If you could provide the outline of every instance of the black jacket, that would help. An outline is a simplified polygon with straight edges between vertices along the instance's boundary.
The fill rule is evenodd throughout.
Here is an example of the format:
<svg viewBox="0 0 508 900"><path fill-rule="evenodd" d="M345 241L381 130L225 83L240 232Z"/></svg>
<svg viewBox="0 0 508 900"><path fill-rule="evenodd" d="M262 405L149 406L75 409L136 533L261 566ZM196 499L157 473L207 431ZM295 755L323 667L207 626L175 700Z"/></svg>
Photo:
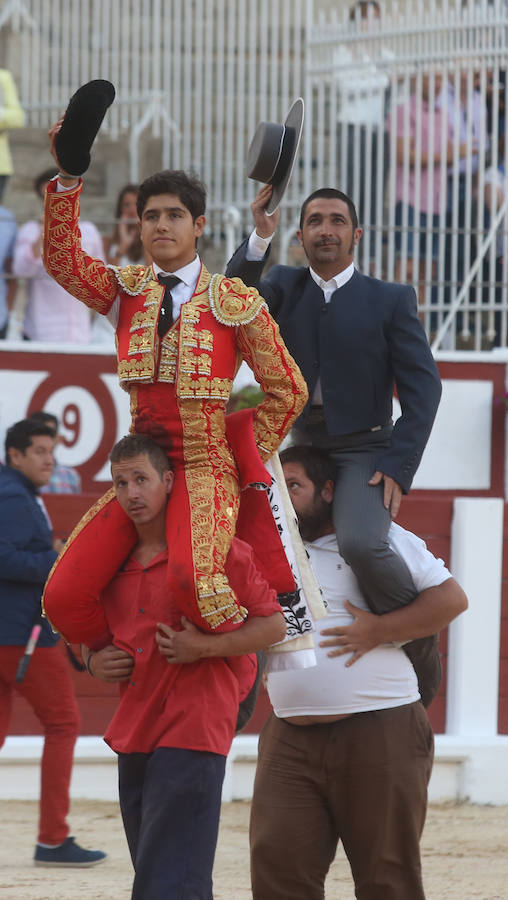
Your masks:
<svg viewBox="0 0 508 900"><path fill-rule="evenodd" d="M41 610L41 597L46 579L58 555L52 545L52 535L44 514L38 502L35 488L24 475L8 466L0 466L0 645L25 645L35 621ZM48 621L44 620L37 647L54 646L60 637L53 633Z"/></svg>
<svg viewBox="0 0 508 900"><path fill-rule="evenodd" d="M403 413L394 426L390 447L377 459L377 468L396 480L405 492L409 490L431 430L441 395L441 382L424 330L418 318L416 296L412 287L378 281L356 271L348 283L333 293L329 303L325 303L322 291L314 281L307 267L273 266L265 279L261 277L266 258L259 262L247 261L245 241L237 250L228 264L226 275L239 277L247 284L258 288L280 328L283 339L304 375L311 398L319 376L321 381L326 424L330 435L341 435L365 431L388 422L392 414L392 399L395 384ZM304 429L310 401L296 425Z"/></svg>

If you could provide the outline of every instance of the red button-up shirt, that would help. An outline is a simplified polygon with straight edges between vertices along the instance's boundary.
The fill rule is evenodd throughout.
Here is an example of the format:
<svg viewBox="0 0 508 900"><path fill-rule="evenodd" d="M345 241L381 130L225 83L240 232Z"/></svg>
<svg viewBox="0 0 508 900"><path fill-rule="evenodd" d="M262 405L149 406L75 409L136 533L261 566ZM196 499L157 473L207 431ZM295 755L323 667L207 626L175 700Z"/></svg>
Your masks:
<svg viewBox="0 0 508 900"><path fill-rule="evenodd" d="M166 580L167 551L158 555L144 569L132 556L102 594L101 599L115 645L131 654L135 662L130 681L120 685L121 700L105 734L105 741L117 752L127 753L140 752L148 753L162 746L207 751L227 756L235 731L240 690L243 696L250 685L239 685L239 679L225 658L206 658L190 664L169 664L159 651L155 641L156 623L164 622L176 629L180 628L180 613L172 608ZM250 547L236 538L227 559L226 570L230 583L251 616L267 616L281 611L275 595L254 566ZM247 666L252 671L251 684L254 679L254 668Z"/></svg>

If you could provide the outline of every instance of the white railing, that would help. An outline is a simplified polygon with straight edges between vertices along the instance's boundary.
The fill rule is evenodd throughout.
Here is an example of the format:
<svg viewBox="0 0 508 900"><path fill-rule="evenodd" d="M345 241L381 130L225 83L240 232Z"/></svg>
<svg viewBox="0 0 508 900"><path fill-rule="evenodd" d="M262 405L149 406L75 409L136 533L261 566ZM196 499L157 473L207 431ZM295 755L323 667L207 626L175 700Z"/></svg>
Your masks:
<svg viewBox="0 0 508 900"><path fill-rule="evenodd" d="M250 205L257 186L244 176L248 143L259 120L282 121L293 99L301 94L307 102L304 135L299 160L284 200L279 255L281 262L292 258L292 236L302 199L314 188L331 184L352 194L365 232L357 256L359 267L379 277L414 282L418 294L421 318L436 348L462 347L475 349L508 344L508 214L504 205L508 148L504 147L504 98L508 51L508 9L506 0L408 0L383 4L383 18L349 16L350 2L332 4L319 0L127 0L6 0L0 13L0 28L10 28L22 63L18 72L21 100L32 126L45 128L62 112L75 87L94 76L113 80L118 96L104 122L104 132L125 145L132 181L143 175L141 143L146 135L160 140L160 165L197 170L209 189L209 232L217 246L228 244L250 228ZM431 168L426 157L430 146L434 160Z"/></svg>
<svg viewBox="0 0 508 900"><path fill-rule="evenodd" d="M508 149L504 144L504 94L506 74L508 11L505 0L428 0L424 3L409 0L392 4L390 15L370 16L366 21L330 13L318 20L308 40L307 107L312 112L313 153L305 158L309 185L330 184L348 191L357 205L364 234L357 256L362 269L379 277L414 282L418 294L420 313L435 349L459 346L475 349L507 344L507 260L508 214L504 199L508 194L508 180L504 178Z"/></svg>
<svg viewBox="0 0 508 900"><path fill-rule="evenodd" d="M195 169L208 186L210 229L219 242L223 230L223 211L235 205L245 218L256 186L244 176L248 144L260 120L282 122L293 100L304 92L304 24L312 18L313 0L168 0L10 0L0 24L15 29L22 63L19 74L20 98L31 126L47 128L65 109L70 95L79 85L94 77L112 80L118 93L102 127L111 138L125 140L130 159L130 178L134 181L145 175L139 162L139 142L144 132L161 139L160 167ZM297 171L287 196L288 206L299 207L301 189Z"/></svg>

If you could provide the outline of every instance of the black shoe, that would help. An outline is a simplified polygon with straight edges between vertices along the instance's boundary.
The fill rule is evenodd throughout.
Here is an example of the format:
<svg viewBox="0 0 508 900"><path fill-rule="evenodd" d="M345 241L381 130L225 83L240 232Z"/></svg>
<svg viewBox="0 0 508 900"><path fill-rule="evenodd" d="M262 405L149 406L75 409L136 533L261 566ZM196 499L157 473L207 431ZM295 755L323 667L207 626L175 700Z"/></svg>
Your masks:
<svg viewBox="0 0 508 900"><path fill-rule="evenodd" d="M442 677L442 669L440 655L438 647L438 635L417 639L406 644L402 648L412 663L416 673L422 702L425 707L429 706L437 693Z"/></svg>
<svg viewBox="0 0 508 900"><path fill-rule="evenodd" d="M76 844L73 837L68 837L63 843L56 847L52 848L48 848L37 844L34 855L34 865L39 866L72 867L90 867L98 864L106 858L107 854L101 851L95 850L87 850Z"/></svg>

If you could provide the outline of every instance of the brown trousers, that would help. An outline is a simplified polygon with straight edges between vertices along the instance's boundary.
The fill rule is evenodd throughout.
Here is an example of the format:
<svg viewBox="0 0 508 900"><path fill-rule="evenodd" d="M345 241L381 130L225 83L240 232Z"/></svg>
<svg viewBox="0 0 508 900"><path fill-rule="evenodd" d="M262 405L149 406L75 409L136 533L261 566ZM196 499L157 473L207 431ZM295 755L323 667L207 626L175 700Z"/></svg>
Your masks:
<svg viewBox="0 0 508 900"><path fill-rule="evenodd" d="M422 704L418 702L404 706L356 714L335 723L296 727L272 715L261 733L250 825L253 900L323 900L325 879L340 840L350 863L355 885L355 896L361 900L424 900L419 844L426 816L427 788L433 761L433 734Z"/></svg>

